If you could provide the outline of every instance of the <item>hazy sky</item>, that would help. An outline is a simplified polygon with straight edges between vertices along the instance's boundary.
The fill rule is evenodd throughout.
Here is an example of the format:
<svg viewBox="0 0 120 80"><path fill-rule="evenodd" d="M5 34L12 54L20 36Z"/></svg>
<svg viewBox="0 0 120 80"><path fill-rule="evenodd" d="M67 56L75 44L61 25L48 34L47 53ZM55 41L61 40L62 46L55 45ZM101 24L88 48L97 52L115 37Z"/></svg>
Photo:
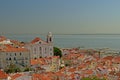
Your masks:
<svg viewBox="0 0 120 80"><path fill-rule="evenodd" d="M103 33L107 33L120 34L120 0L0 0L0 33L36 33L40 34L42 33L46 33L50 31L54 33L55 34L81 34L83 33L88 34Z"/></svg>

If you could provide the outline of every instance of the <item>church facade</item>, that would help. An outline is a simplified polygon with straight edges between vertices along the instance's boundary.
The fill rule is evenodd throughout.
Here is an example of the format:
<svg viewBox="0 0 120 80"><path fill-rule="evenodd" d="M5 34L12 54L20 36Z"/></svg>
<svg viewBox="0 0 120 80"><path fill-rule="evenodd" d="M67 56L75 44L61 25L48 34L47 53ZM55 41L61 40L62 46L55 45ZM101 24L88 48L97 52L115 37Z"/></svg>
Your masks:
<svg viewBox="0 0 120 80"><path fill-rule="evenodd" d="M30 42L31 43L26 44L26 46L25 46L30 52L30 58L33 59L41 58L46 57L52 57L53 55L53 36L51 32L49 32L47 36L46 41L43 40L38 37L37 37Z"/></svg>

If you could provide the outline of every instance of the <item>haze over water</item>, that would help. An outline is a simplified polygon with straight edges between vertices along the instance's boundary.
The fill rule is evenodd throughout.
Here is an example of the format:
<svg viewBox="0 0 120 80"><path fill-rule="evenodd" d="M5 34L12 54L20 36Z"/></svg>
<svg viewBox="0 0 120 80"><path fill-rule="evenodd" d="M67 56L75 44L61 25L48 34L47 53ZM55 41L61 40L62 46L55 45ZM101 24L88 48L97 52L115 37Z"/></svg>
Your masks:
<svg viewBox="0 0 120 80"><path fill-rule="evenodd" d="M120 50L120 35L54 35L54 45L61 48L71 48L75 47L88 48L110 48ZM46 35L44 34L45 35L35 34L30 35L32 34L17 35L10 34L12 35L4 35L10 39L15 39L20 41L29 42L35 38L35 37L39 37L44 40L46 41Z"/></svg>

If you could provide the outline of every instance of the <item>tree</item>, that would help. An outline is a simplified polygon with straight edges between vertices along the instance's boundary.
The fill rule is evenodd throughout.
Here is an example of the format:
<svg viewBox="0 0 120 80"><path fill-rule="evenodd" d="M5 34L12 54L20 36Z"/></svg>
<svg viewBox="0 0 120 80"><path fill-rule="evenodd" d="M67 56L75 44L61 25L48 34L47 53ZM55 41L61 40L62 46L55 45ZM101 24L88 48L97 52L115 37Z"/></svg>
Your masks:
<svg viewBox="0 0 120 80"><path fill-rule="evenodd" d="M24 72L31 71L32 71L32 68L28 67L25 67Z"/></svg>
<svg viewBox="0 0 120 80"><path fill-rule="evenodd" d="M58 56L62 57L62 53L60 49L56 47L54 47L54 56Z"/></svg>
<svg viewBox="0 0 120 80"><path fill-rule="evenodd" d="M5 70L6 73L14 73L22 71L19 69L21 68L19 68L14 64L10 64Z"/></svg>

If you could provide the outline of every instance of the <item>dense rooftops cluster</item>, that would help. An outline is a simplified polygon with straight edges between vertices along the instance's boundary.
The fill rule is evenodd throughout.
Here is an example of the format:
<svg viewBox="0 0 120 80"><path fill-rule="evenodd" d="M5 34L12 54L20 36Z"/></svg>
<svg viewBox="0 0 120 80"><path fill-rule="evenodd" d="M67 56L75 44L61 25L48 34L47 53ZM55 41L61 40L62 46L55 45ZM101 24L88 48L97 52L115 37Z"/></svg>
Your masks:
<svg viewBox="0 0 120 80"><path fill-rule="evenodd" d="M111 80L120 80L120 56L105 55L105 52L100 53L100 51L97 51L93 49L86 49L72 48L61 49L63 55L61 58L57 56L53 56L53 44L52 35L50 32L48 36L47 34L47 38L46 41L44 41L38 37L27 43L21 42L20 41L7 39L6 37L2 36L0 38L0 69L1 67L0 74L0 79L17 80L80 80L87 77L87 78L91 78L96 77L100 79ZM29 72L22 72L11 74L6 74L3 69L7 68L11 63L23 68L23 67L27 67L31 68L31 71Z"/></svg>

